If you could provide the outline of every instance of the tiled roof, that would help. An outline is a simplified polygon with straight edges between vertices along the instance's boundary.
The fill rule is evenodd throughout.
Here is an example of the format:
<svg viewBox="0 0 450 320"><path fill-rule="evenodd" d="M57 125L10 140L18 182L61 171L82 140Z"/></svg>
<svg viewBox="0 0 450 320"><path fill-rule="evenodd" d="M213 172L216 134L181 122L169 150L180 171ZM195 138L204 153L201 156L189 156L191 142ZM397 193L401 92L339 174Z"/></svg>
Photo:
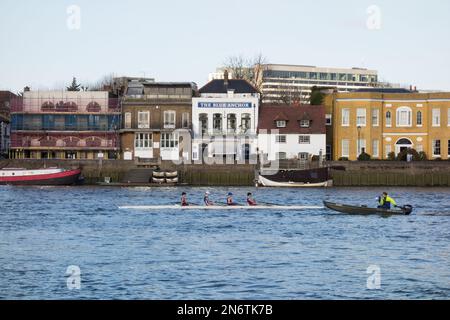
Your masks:
<svg viewBox="0 0 450 320"><path fill-rule="evenodd" d="M258 90L249 83L248 81L239 79L232 79L228 80L228 84L225 83L225 80L221 79L217 79L211 81L204 86L198 91L201 93L227 93L230 89L234 90L234 93L241 94L249 93L250 94L258 93Z"/></svg>
<svg viewBox="0 0 450 320"><path fill-rule="evenodd" d="M259 117L258 132L261 130L278 130L282 134L326 134L325 115L325 107L320 105L302 105L298 106L284 105L261 105L259 112ZM286 120L284 119L280 119L280 115L287 118L286 128L277 128L276 123L277 120ZM300 127L300 120L310 120L310 128L304 128Z"/></svg>

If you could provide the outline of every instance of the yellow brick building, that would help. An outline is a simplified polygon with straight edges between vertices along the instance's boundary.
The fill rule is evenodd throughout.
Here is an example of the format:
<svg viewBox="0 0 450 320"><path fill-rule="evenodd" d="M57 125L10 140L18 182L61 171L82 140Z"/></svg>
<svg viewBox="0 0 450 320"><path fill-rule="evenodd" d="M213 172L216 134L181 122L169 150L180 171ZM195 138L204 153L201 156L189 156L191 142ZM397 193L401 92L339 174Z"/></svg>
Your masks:
<svg viewBox="0 0 450 320"><path fill-rule="evenodd" d="M331 118L328 130L327 144L331 144L331 159L336 160L344 158L355 161L363 150L375 159L387 159L388 154L392 152L397 154L405 149L412 148L419 152L424 151L429 159L448 159L450 146L450 92L442 93L426 93L408 92L398 93L393 90L385 90L381 93L374 90L370 92L332 93L327 95L324 100L327 116Z"/></svg>

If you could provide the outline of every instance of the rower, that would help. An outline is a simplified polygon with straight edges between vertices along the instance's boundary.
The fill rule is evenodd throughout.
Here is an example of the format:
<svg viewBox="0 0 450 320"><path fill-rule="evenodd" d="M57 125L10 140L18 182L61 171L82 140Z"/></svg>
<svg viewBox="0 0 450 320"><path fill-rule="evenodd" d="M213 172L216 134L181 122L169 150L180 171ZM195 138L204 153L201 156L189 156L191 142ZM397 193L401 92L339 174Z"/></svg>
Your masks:
<svg viewBox="0 0 450 320"><path fill-rule="evenodd" d="M210 192L208 191L206 191L204 197L204 205L207 206L212 206L213 204L213 202L209 200L209 198Z"/></svg>
<svg viewBox="0 0 450 320"><path fill-rule="evenodd" d="M186 192L182 192L181 199L181 206L189 206L188 202L187 201L187 196Z"/></svg>
<svg viewBox="0 0 450 320"><path fill-rule="evenodd" d="M387 209L387 210L391 209L391 204L393 207L397 207L395 200L388 195L387 192L383 192L382 196L378 198L379 202L379 204L378 208L383 209Z"/></svg>
<svg viewBox="0 0 450 320"><path fill-rule="evenodd" d="M247 194L247 204L250 206L255 206L257 205L256 201L253 197L251 192L250 192L248 193Z"/></svg>
<svg viewBox="0 0 450 320"><path fill-rule="evenodd" d="M227 196L227 205L229 206L233 206L237 205L233 200L232 196L234 195L230 192L229 192Z"/></svg>

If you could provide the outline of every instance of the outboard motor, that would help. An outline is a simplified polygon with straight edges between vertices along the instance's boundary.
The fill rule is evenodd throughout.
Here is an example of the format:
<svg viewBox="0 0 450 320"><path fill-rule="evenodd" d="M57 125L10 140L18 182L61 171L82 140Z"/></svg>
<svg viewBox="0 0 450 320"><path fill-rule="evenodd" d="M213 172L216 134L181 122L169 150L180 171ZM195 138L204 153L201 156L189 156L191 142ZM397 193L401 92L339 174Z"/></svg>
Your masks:
<svg viewBox="0 0 450 320"><path fill-rule="evenodd" d="M411 214L413 210L413 206L409 205L405 205L401 208L404 210L405 215L409 215Z"/></svg>

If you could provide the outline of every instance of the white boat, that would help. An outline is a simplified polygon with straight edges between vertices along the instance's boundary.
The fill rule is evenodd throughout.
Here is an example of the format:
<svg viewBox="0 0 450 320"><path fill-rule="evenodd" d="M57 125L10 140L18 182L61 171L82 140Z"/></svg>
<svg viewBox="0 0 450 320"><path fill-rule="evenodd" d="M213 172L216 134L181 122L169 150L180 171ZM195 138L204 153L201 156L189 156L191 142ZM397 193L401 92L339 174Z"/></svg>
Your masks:
<svg viewBox="0 0 450 320"><path fill-rule="evenodd" d="M289 206L267 205L248 206L244 205L230 206L225 205L221 206L216 205L212 206L202 206L194 205L190 206L172 205L150 205L148 206L119 206L118 209L135 210L166 210L170 209L175 210L319 210L325 208L322 206L305 206L295 205Z"/></svg>
<svg viewBox="0 0 450 320"><path fill-rule="evenodd" d="M315 183L295 182L291 181L283 182L278 182L270 180L260 175L258 177L258 184L265 187L304 187L302 188L311 187L309 188L316 187L331 187L332 185L332 180L328 180L323 182Z"/></svg>

